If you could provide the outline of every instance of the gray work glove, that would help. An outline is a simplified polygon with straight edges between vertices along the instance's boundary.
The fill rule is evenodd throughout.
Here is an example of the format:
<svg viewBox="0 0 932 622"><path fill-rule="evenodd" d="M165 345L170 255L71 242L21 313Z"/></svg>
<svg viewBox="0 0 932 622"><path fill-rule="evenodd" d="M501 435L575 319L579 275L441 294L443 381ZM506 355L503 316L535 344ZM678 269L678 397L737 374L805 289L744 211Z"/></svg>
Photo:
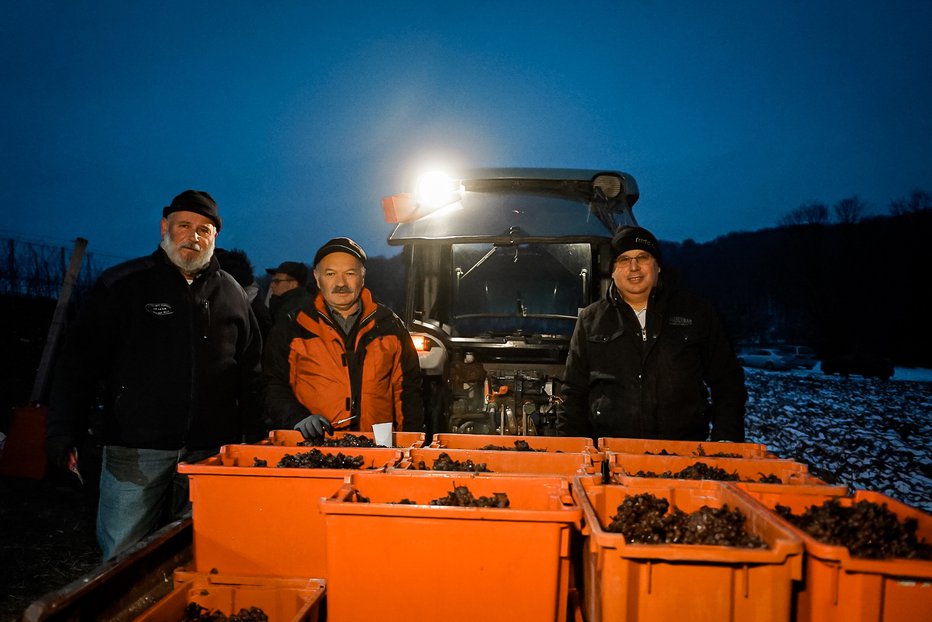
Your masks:
<svg viewBox="0 0 932 622"><path fill-rule="evenodd" d="M295 424L294 429L299 430L305 438L309 440L318 441L322 439L325 431L332 436L333 430L331 423L326 417L316 414L311 414Z"/></svg>

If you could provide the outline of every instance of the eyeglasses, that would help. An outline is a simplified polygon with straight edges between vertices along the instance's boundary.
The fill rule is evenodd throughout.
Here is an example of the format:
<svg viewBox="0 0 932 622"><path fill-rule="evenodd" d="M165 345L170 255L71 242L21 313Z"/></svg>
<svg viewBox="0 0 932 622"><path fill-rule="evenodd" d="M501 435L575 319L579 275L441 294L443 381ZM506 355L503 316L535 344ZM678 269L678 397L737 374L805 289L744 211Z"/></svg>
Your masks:
<svg viewBox="0 0 932 622"><path fill-rule="evenodd" d="M641 253L637 255L631 256L620 255L616 259L616 263L625 264L625 267L630 267L631 262L633 262L637 265L646 264L650 262L653 258L649 253Z"/></svg>
<svg viewBox="0 0 932 622"><path fill-rule="evenodd" d="M272 280L271 278L271 283L275 284L279 283L295 281L297 280L293 278L273 278Z"/></svg>

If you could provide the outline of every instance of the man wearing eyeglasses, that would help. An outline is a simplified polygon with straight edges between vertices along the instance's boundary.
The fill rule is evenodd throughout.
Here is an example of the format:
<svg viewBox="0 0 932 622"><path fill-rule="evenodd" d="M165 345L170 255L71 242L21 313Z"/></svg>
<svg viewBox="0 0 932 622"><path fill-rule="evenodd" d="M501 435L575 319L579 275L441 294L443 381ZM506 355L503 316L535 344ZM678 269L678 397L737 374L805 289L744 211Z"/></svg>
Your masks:
<svg viewBox="0 0 932 622"><path fill-rule="evenodd" d="M565 370L563 394L568 421L567 436L610 437L682 440L744 441L744 419L747 396L743 373L715 309L709 303L679 288L670 274L662 271L661 249L654 235L641 227L621 227L610 242L615 255L611 283L605 298L581 310L571 342Z"/></svg>
<svg viewBox="0 0 932 622"><path fill-rule="evenodd" d="M266 272L272 276L269 287L269 296L268 303L273 325L290 316L296 316L297 312L312 302L314 298L307 286L309 279L309 269L303 262L285 261L275 268L267 268Z"/></svg>

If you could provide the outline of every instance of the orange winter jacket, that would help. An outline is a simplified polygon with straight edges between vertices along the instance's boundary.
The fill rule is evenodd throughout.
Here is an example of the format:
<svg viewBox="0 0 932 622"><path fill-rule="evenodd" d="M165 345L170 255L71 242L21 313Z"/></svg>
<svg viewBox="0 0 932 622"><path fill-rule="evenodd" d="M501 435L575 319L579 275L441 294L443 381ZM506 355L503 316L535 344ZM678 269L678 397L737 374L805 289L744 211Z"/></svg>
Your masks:
<svg viewBox="0 0 932 622"><path fill-rule="evenodd" d="M318 294L313 306L298 313L293 321L280 322L273 327L263 358L266 411L272 426L289 429L310 413L323 415L333 423L355 416L345 423L334 425L335 429L372 431L372 424L392 422L396 431L421 431L423 427L423 403L421 395L421 371L410 335L400 319L387 307L376 302L368 289L363 288L360 298L362 309L356 324L348 336L331 317L323 297Z"/></svg>

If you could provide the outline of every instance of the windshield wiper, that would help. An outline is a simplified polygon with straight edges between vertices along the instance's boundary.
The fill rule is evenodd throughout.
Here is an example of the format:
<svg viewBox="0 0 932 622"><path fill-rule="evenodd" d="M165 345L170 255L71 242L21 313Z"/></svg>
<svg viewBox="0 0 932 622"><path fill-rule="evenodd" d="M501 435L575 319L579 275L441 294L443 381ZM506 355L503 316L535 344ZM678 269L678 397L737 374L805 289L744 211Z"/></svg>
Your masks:
<svg viewBox="0 0 932 622"><path fill-rule="evenodd" d="M457 267L456 272L458 281L459 280L465 279L466 276L477 268L489 258L496 251L496 247L494 246L471 267L464 274L461 268Z"/></svg>

